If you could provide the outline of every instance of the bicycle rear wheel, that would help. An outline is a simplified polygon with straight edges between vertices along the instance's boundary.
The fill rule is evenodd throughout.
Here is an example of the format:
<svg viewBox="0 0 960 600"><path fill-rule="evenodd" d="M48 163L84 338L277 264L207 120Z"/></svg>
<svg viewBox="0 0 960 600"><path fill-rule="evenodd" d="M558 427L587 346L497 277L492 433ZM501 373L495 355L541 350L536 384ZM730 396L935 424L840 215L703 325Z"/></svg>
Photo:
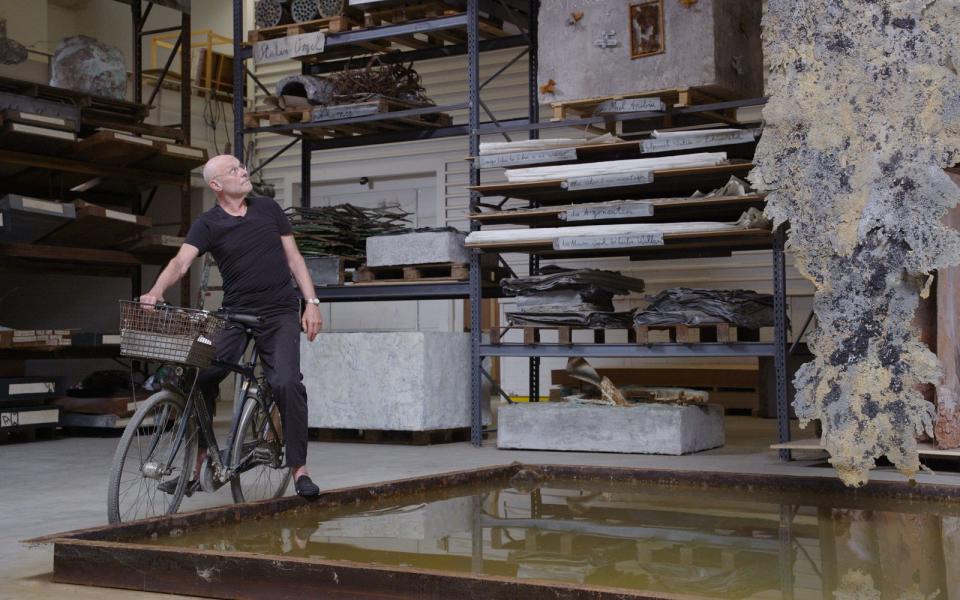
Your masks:
<svg viewBox="0 0 960 600"><path fill-rule="evenodd" d="M231 482L231 489L235 503L239 503L281 497L288 487L291 476L290 470L281 466L283 443L278 406L271 402L269 416L262 404L256 397L247 397L236 433L233 439L230 458L230 464L238 470ZM280 432L280 439L276 439L273 430ZM270 427L270 419L274 420L274 428Z"/></svg>
<svg viewBox="0 0 960 600"><path fill-rule="evenodd" d="M174 513L181 503L188 481L194 470L197 450L196 422L185 413L185 400L178 394L165 390L149 397L138 409L124 430L117 447L112 464L108 489L108 519L111 524ZM188 419L182 438L178 439L179 426L184 418ZM171 493L164 492L160 485L175 486Z"/></svg>

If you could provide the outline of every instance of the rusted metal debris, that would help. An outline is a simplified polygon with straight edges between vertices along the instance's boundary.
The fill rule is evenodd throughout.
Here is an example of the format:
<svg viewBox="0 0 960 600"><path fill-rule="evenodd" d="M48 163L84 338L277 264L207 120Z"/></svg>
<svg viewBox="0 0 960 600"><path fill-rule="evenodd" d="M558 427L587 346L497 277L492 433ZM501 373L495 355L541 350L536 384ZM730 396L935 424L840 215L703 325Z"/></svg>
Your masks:
<svg viewBox="0 0 960 600"><path fill-rule="evenodd" d="M334 83L334 93L339 103L350 102L361 102L377 96L391 97L415 103L432 104L432 101L428 98L420 75L413 67L413 63L384 64L380 55L375 55L370 59L365 67L358 69L349 69L327 76Z"/></svg>

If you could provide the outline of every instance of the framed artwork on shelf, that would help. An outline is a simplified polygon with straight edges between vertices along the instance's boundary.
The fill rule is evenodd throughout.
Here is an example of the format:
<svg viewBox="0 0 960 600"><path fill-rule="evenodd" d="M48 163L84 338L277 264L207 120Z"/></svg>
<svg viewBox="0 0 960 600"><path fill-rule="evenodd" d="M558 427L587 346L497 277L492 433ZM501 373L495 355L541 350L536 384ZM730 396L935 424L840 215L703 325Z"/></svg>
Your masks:
<svg viewBox="0 0 960 600"><path fill-rule="evenodd" d="M635 59L665 53L664 32L664 13L663 0L646 0L629 6L630 33L630 44L631 58Z"/></svg>

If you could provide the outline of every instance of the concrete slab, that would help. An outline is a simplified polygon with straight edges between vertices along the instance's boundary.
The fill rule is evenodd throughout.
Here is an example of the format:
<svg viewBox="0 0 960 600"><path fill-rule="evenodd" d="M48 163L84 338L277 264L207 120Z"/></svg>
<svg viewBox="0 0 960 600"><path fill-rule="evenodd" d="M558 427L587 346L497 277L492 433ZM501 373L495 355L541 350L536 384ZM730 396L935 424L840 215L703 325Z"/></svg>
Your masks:
<svg viewBox="0 0 960 600"><path fill-rule="evenodd" d="M723 408L719 405L687 406L656 404L644 404L627 407L551 402L517 404L501 407L498 413L498 448L680 455L722 446L724 442Z"/></svg>
<svg viewBox="0 0 960 600"><path fill-rule="evenodd" d="M438 232L416 232L404 234L374 236L366 239L367 266L375 267L443 263L451 262L464 264L469 262L470 254L463 244L467 233L447 231Z"/></svg>
<svg viewBox="0 0 960 600"><path fill-rule="evenodd" d="M470 351L469 334L442 332L322 332L312 344L304 338L301 343L301 365L309 400L309 427L341 429L366 429L396 431L422 431L466 427L470 425L469 364Z"/></svg>

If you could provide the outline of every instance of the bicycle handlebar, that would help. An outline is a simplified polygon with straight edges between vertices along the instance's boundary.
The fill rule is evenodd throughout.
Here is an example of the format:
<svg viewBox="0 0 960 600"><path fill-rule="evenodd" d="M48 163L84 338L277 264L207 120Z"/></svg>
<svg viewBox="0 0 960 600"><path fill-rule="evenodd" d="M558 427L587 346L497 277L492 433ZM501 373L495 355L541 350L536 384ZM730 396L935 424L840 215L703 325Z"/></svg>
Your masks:
<svg viewBox="0 0 960 600"><path fill-rule="evenodd" d="M259 316L239 313L233 313L228 311L220 310L216 312L217 316L229 321L249 326L255 326L263 323L263 318Z"/></svg>

